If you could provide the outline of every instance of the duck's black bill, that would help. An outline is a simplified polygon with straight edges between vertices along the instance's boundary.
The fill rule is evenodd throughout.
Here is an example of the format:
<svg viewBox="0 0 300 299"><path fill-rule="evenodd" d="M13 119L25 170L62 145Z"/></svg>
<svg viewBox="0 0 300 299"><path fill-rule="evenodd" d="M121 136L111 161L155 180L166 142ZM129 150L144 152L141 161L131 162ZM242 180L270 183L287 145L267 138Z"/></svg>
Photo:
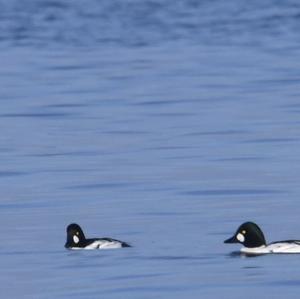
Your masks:
<svg viewBox="0 0 300 299"><path fill-rule="evenodd" d="M235 236L232 237L224 241L224 243L238 243L238 241Z"/></svg>

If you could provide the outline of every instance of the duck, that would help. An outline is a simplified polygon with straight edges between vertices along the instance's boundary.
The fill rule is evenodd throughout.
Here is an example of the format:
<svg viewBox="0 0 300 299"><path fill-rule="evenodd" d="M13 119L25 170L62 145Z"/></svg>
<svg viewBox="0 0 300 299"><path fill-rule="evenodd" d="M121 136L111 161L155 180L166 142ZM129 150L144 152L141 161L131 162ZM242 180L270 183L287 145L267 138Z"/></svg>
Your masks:
<svg viewBox="0 0 300 299"><path fill-rule="evenodd" d="M239 226L239 227L234 235L230 238L224 241L224 243L241 243L244 247L239 250L243 253L251 255L256 255L274 253L300 253L300 240L292 240L278 241L267 244L266 240L262 231L256 223L252 222L246 222Z"/></svg>
<svg viewBox="0 0 300 299"><path fill-rule="evenodd" d="M80 249L113 249L125 247L131 247L128 243L118 240L110 238L97 238L87 239L84 234L81 228L78 224L74 223L72 223L67 226L66 230L67 236L67 240L65 244L65 248L73 250Z"/></svg>

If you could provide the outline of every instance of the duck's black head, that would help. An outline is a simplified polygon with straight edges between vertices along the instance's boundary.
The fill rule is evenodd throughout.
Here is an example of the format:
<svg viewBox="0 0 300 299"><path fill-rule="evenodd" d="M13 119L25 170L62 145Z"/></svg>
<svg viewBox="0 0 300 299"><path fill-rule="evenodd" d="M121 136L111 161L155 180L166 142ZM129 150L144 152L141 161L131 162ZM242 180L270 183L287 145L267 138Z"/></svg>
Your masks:
<svg viewBox="0 0 300 299"><path fill-rule="evenodd" d="M234 236L224 241L224 243L240 243L244 245L245 247L252 248L259 247L266 244L265 238L263 233L259 227L258 226L258 225L252 222L245 222L239 227Z"/></svg>
<svg viewBox="0 0 300 299"><path fill-rule="evenodd" d="M86 239L85 240L85 236L81 228L78 224L73 223L69 225L68 226L66 230L67 234L67 240L65 246L66 248L75 247L79 247L83 244Z"/></svg>

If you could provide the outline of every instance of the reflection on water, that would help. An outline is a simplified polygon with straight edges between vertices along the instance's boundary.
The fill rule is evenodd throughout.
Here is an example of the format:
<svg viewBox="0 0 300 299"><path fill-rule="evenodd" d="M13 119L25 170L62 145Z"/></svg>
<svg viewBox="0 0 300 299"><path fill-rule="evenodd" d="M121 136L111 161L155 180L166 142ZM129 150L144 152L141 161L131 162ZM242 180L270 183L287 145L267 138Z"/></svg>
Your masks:
<svg viewBox="0 0 300 299"><path fill-rule="evenodd" d="M230 257L234 258L239 257L243 257L241 258L245 257L247 258L248 257L261 257L265 255L263 254L247 253L239 251L234 251L230 253L229 256ZM246 269L259 268L261 267L253 266L246 266L242 268Z"/></svg>

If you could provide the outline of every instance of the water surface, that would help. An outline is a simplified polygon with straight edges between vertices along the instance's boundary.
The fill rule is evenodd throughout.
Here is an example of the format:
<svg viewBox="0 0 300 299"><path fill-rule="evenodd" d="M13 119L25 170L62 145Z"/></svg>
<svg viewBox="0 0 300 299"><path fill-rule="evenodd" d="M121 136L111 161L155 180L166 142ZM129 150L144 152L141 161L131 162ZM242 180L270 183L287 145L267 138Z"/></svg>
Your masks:
<svg viewBox="0 0 300 299"><path fill-rule="evenodd" d="M0 172L2 242L0 249L1 296L7 298L173 298L299 298L300 262L298 255L272 255L249 258L233 253L240 248L223 244L241 222L251 220L260 224L269 241L300 238L299 227L300 122L299 85L300 76L299 25L300 5L295 1L195 1L67 1L0 1L0 77L1 81L0 142L1 167ZM80 223L87 235L119 238L132 244L134 248L106 251L72 252L64 250L65 228L71 221Z"/></svg>

